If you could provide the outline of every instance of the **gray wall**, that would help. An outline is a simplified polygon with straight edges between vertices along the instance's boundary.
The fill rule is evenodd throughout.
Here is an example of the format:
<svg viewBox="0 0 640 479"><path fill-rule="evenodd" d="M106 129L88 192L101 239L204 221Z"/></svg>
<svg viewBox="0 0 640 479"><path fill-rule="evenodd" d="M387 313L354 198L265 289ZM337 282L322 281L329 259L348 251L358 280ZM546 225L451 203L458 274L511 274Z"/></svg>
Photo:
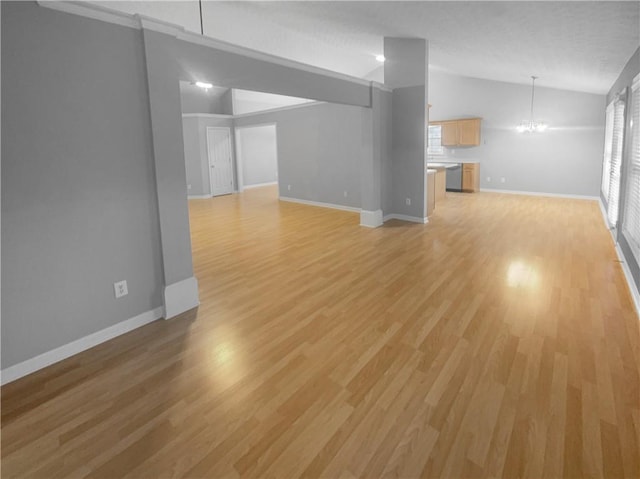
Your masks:
<svg viewBox="0 0 640 479"><path fill-rule="evenodd" d="M425 85L414 86L394 89L392 103L393 174L392 187L392 209L394 213L420 218L426 217L425 198L426 187L425 164L425 142L426 106ZM408 197L411 202L410 206L405 203Z"/></svg>
<svg viewBox="0 0 640 479"><path fill-rule="evenodd" d="M230 87L223 95L220 100L221 108L221 113L225 114L234 115L233 104L233 99L232 97L233 93Z"/></svg>
<svg viewBox="0 0 640 479"><path fill-rule="evenodd" d="M238 125L260 122L277 122L282 186L293 185L281 195L360 208L360 166L363 155L371 155L372 115L370 90L368 85L282 66L185 42L152 30L137 30L48 9L33 3L2 3L2 154L4 158L2 181L2 279L6 287L2 309L2 365L3 369L163 305L163 295L180 294L180 282L194 286L190 241L179 81L207 80L215 84L343 103L318 105L238 119ZM129 295L117 301L113 295L113 282L125 279L129 282ZM188 298L174 298L173 310L194 306L198 296L191 291Z"/></svg>
<svg viewBox="0 0 640 479"><path fill-rule="evenodd" d="M373 97L379 99L379 104L380 112L374 120L374 139L376 147L374 153L380 155L381 170L380 191L383 214L386 215L393 213L393 197L392 193L393 181L392 157L393 159L392 140L392 123L391 118L393 93L380 91Z"/></svg>
<svg viewBox="0 0 640 479"><path fill-rule="evenodd" d="M183 121L184 151L186 172L187 189L188 195L199 196L210 194L210 187L208 173L206 166L206 150L202 144L202 134L198 117L185 117Z"/></svg>
<svg viewBox="0 0 640 479"><path fill-rule="evenodd" d="M237 118L235 122L236 127L267 123L277 123L279 190L281 196L359 208L361 204L360 165L363 157L371 148L365 143L372 127L371 109L334 104L317 103L282 111L259 113L255 115ZM347 191L346 198L343 191Z"/></svg>
<svg viewBox="0 0 640 479"><path fill-rule="evenodd" d="M178 72L178 59L172 55L173 37L155 31L143 30L143 38L147 76L147 83L153 147L156 186L163 261L164 293L171 285L193 277L193 271L187 197L185 188L186 178ZM165 295L165 309L167 309L166 293Z"/></svg>
<svg viewBox="0 0 640 479"><path fill-rule="evenodd" d="M276 182L278 178L277 129L275 125L265 125L261 126L248 127L237 129L235 132L238 149L236 157L242 167L243 187L260 184Z"/></svg>
<svg viewBox="0 0 640 479"><path fill-rule="evenodd" d="M183 117L184 150L186 173L187 189L188 195L194 196L211 195L209 172L206 129L208 127L226 127L230 129L232 149L232 156L235 157L234 151L234 142L233 121L231 117L227 118L217 118L202 116L197 117ZM234 182L237 183L234 172Z"/></svg>
<svg viewBox="0 0 640 479"><path fill-rule="evenodd" d="M2 285L2 369L162 305L162 269L158 215L144 58L140 31L59 13L28 3L2 3ZM118 300L114 298L113 282L127 279L130 294Z"/></svg>
<svg viewBox="0 0 640 479"><path fill-rule="evenodd" d="M429 102L433 105L429 113L431 121L468 117L482 117L481 146L446 149L447 155L454 159L478 159L481 165L481 187L528 192L593 196L599 196L604 133L604 118L605 96L535 86L534 116L549 123L549 130L539 134L520 134L514 129L521 121L529 118L531 86L462 77L431 71L429 81ZM502 176L506 182L499 182Z"/></svg>
<svg viewBox="0 0 640 479"><path fill-rule="evenodd" d="M385 85L393 88L391 113L392 129L392 212L422 220L427 217L426 206L426 140L427 108L428 43L422 39L392 38L384 37L384 55L386 59L384 66Z"/></svg>
<svg viewBox="0 0 640 479"><path fill-rule="evenodd" d="M624 210L626 193L627 171L630 162L632 137L630 124L631 112L630 108L631 102L631 87L633 79L640 73L640 47L631 58L610 90L607 97L609 103L619 91L626 87L628 88L628 95L627 99L625 131L624 130L625 143L623 151L623 158L621 182L619 221L620 225L624 216ZM629 243L624 235L623 228L618 227L617 230L617 238L634 280L637 288L640 292L640 267L630 248Z"/></svg>
<svg viewBox="0 0 640 479"><path fill-rule="evenodd" d="M631 57L627 63L614 84L613 84L608 93L606 103L608 105L619 91L626 87L630 87L634 77L638 74L640 67L640 46Z"/></svg>

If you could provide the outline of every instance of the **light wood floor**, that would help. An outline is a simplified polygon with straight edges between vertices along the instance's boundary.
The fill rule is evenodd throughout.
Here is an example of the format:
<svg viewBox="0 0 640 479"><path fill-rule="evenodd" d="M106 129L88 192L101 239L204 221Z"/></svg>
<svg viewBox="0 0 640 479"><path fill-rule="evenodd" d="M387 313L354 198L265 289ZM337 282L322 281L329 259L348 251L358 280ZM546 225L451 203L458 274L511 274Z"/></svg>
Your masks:
<svg viewBox="0 0 640 479"><path fill-rule="evenodd" d="M274 188L263 188L232 196L190 202L195 271L200 284L200 309L170 321L159 321L2 388L2 477L191 478L236 477L427 477L636 478L640 476L640 328L611 240L595 202L492 194L449 194L427 226L394 221L377 230L358 227L358 214L278 202Z"/></svg>

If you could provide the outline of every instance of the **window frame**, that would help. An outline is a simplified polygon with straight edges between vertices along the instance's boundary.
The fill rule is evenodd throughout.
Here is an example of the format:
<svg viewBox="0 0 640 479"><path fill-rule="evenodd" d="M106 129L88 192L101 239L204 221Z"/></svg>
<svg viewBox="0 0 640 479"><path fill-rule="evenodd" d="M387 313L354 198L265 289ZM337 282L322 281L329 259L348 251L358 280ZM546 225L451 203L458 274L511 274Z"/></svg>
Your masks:
<svg viewBox="0 0 640 479"><path fill-rule="evenodd" d="M444 155L444 147L442 144L442 125L438 124L433 125L429 124L427 130L427 142L428 140L427 148L427 156L440 156ZM441 132L439 136L432 137L430 133L432 128L437 129ZM439 144L432 145L432 138L439 138Z"/></svg>
<svg viewBox="0 0 640 479"><path fill-rule="evenodd" d="M613 102L613 125L611 141L611 154L607 203L607 218L612 229L617 228L619 222L620 204L622 200L621 195L622 171L623 155L625 136L626 112L626 95L620 94Z"/></svg>
<svg viewBox="0 0 640 479"><path fill-rule="evenodd" d="M630 139L628 144L630 147L626 157L628 164L626 169L625 190L625 196L623 206L622 232L637 262L640 263L640 73L634 79L632 83L631 92L629 129Z"/></svg>

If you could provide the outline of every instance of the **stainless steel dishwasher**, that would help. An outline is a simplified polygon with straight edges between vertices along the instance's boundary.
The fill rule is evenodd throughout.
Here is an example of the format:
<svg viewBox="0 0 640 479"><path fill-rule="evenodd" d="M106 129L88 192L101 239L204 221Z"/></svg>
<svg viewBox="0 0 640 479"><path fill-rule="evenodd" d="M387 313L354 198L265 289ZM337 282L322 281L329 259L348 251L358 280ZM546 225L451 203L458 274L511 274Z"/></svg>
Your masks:
<svg viewBox="0 0 640 479"><path fill-rule="evenodd" d="M446 191L462 191L462 164L458 163L457 164L447 165L446 174Z"/></svg>

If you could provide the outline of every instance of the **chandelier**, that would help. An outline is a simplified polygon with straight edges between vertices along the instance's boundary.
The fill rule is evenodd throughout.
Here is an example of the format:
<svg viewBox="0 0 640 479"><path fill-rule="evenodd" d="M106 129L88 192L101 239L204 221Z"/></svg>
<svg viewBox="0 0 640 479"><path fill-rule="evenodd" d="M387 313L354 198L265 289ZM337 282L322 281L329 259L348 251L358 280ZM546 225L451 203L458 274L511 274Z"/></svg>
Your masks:
<svg viewBox="0 0 640 479"><path fill-rule="evenodd" d="M533 111L534 99L535 81L538 77L532 75L532 83L531 104L530 119L527 121L522 121L517 127L517 131L522 133L523 132L529 133L538 132L544 132L547 128L547 124L543 122L534 120Z"/></svg>

